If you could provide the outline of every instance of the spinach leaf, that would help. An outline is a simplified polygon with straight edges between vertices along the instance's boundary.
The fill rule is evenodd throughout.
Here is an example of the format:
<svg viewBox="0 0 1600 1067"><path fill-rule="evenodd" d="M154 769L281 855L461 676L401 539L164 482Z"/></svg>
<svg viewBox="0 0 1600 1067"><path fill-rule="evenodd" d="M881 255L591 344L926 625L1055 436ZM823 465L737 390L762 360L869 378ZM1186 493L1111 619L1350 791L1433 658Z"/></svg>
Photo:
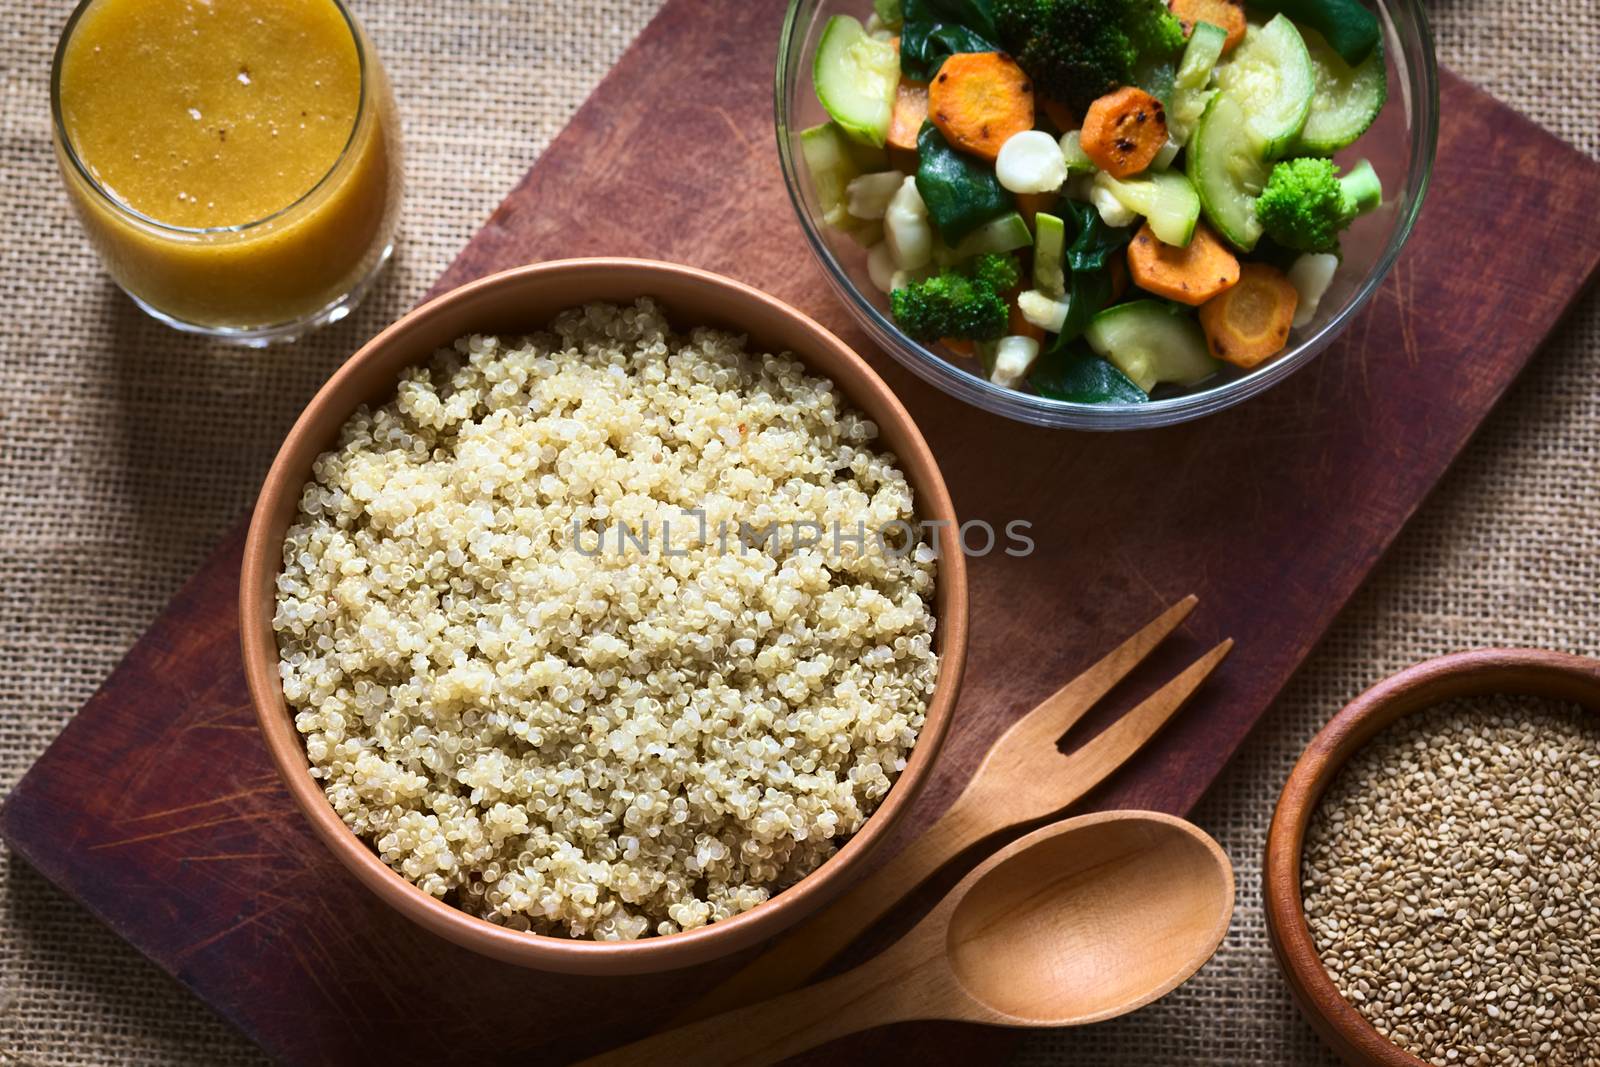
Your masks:
<svg viewBox="0 0 1600 1067"><path fill-rule="evenodd" d="M1263 11L1282 14L1321 33L1329 45L1351 66L1357 66L1367 58L1375 48L1381 47L1382 35L1378 17L1358 0L1256 0Z"/></svg>
<svg viewBox="0 0 1600 1067"><path fill-rule="evenodd" d="M1057 203L1058 213L1068 225L1067 229L1073 235L1065 247L1064 260L1073 272L1098 270L1106 267L1112 254L1121 250L1128 242L1131 236L1130 228L1116 228L1106 225L1097 208L1087 202L1063 198Z"/></svg>
<svg viewBox="0 0 1600 1067"><path fill-rule="evenodd" d="M1052 350L1078 339L1093 316L1110 302L1112 287L1109 265L1110 258L1124 247L1130 238L1130 229L1106 226L1093 204L1062 198L1057 207L1071 237L1064 251L1063 259L1067 277L1068 309L1063 327L1052 344Z"/></svg>
<svg viewBox="0 0 1600 1067"><path fill-rule="evenodd" d="M902 0L901 69L905 77L920 81L930 81L946 58L957 53L1001 51L991 0Z"/></svg>
<svg viewBox="0 0 1600 1067"><path fill-rule="evenodd" d="M1095 353L1081 340L1054 344L1039 358L1028 380L1039 394L1049 398L1087 404L1134 404L1148 401L1148 396L1116 367Z"/></svg>
<svg viewBox="0 0 1600 1067"><path fill-rule="evenodd" d="M1080 337L1094 315L1109 304L1112 292L1112 282L1108 269L1100 268L1086 271L1073 270L1069 272L1067 280L1068 309L1061 330L1051 344L1052 349L1074 341Z"/></svg>
<svg viewBox="0 0 1600 1067"><path fill-rule="evenodd" d="M918 137L919 164L916 179L917 188L928 209L929 216L946 245L953 247L970 233L991 220L1014 209L1014 196L1001 186L992 167L983 161L956 151L931 122L924 122Z"/></svg>

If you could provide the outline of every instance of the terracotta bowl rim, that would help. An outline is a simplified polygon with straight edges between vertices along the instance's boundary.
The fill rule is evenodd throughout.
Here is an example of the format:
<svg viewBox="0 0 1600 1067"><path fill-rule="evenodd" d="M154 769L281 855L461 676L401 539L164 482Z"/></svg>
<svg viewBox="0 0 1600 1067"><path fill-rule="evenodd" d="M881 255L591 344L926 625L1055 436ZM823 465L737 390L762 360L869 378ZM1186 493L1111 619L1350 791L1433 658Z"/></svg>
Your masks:
<svg viewBox="0 0 1600 1067"><path fill-rule="evenodd" d="M240 634L247 682L260 731L282 780L321 841L360 882L411 921L459 946L515 965L573 974L626 975L690 966L728 955L778 933L837 896L861 871L863 860L884 840L925 784L947 733L963 673L968 637L966 563L960 550L954 506L934 455L907 410L872 367L834 334L798 310L744 283L694 267L637 258L598 257L548 261L509 269L466 284L419 305L367 342L330 377L300 415L273 461L252 514L240 573ZM936 618L940 657L936 687L912 756L893 787L863 826L826 862L799 882L744 913L694 930L624 942L597 942L517 931L475 917L427 894L387 866L370 847L346 827L310 774L304 748L282 696L271 616L287 520L273 521L288 493L297 499L329 435L324 426L340 426L371 392L360 388L358 369L390 354L431 321L504 288L521 289L564 275L604 275L637 274L637 295L650 295L655 282L666 279L706 291L717 311L710 316L737 327L769 316L805 338L805 346L787 346L796 358L810 366L826 350L845 372L829 374L853 403L885 428L892 426L909 447L897 450L897 460L914 488L919 516L946 522L939 528ZM427 359L431 348L405 365ZM672 300L660 301L672 315Z"/></svg>
<svg viewBox="0 0 1600 1067"><path fill-rule="evenodd" d="M1264 857L1262 892L1270 942L1284 978L1303 1016L1347 1063L1391 1067L1427 1067L1426 1062L1390 1042L1340 994L1316 950L1304 912L1300 872L1306 830L1326 788L1352 756L1390 724L1452 698L1495 693L1519 693L1576 702L1600 711L1600 660L1560 652L1525 648L1487 648L1444 655L1415 664L1373 685L1343 708L1313 739L1297 761L1282 791L1270 826Z"/></svg>

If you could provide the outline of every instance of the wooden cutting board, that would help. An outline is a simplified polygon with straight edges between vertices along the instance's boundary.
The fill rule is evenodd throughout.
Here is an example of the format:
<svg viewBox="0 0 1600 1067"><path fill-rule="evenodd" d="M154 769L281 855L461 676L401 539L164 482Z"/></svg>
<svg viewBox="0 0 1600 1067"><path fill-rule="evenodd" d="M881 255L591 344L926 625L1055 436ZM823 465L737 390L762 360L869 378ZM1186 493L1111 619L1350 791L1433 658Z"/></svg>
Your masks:
<svg viewBox="0 0 1600 1067"><path fill-rule="evenodd" d="M1413 241L1371 308L1319 361L1267 395L1208 420L1154 432L1098 436L1032 429L985 414L936 392L872 349L830 294L806 247L781 185L771 129L771 72L783 4L775 0L730 4L672 0L438 283L437 292L505 266L569 255L628 254L683 261L752 282L810 312L870 356L920 423L942 464L962 517L1033 522L1035 555L973 559L971 661L946 756L903 830L925 826L944 808L999 730L1164 604L1194 590L1203 598L1186 631L1109 709L1124 707L1178 664L1226 634L1239 639L1235 654L1176 724L1091 801L1182 812L1192 807L1596 269L1600 245L1600 167L1456 77L1445 74L1437 178ZM619 981L541 975L486 961L420 932L374 901L314 840L282 790L257 737L237 655L236 586L243 531L224 542L12 793L0 829L14 849L276 1057L289 1063L559 1061L636 1035L717 978L727 966ZM1004 1050L1002 1032L916 1023L837 1043L829 1058L863 1063L890 1055L956 1063Z"/></svg>

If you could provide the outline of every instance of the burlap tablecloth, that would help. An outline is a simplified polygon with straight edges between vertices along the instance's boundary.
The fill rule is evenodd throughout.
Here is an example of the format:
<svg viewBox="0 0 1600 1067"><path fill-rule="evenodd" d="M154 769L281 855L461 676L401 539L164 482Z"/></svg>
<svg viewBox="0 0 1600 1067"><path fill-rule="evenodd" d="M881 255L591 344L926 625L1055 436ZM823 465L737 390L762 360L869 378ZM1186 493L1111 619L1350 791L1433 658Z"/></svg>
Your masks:
<svg viewBox="0 0 1600 1067"><path fill-rule="evenodd" d="M0 405L0 791L18 779L250 501L279 439L316 387L361 340L411 305L564 123L658 6L658 0L442 0L427 5L355 0L391 73L404 114L408 172L405 229L397 263L358 315L306 343L261 354L222 349L176 335L139 315L98 270L57 184L50 148L47 93L50 52L71 5L67 0L4 0L0 117L0 370L6 391ZM1023 1064L1321 1064L1330 1061L1291 1007L1269 955L1259 903L1258 859L1275 796L1304 741L1347 699L1385 674L1426 656L1483 644L1524 644L1600 655L1600 301L1585 300L1420 514L1196 815L1236 859L1240 902L1228 943L1198 978L1161 1003L1118 1023L1031 1037L1019 1057ZM0 871L0 1064L255 1063L261 1055L210 1011L19 861L9 856ZM1593 155L1600 150L1600 6L1593 0L1547 5L1524 0L1435 0L1432 7L1442 60Z"/></svg>

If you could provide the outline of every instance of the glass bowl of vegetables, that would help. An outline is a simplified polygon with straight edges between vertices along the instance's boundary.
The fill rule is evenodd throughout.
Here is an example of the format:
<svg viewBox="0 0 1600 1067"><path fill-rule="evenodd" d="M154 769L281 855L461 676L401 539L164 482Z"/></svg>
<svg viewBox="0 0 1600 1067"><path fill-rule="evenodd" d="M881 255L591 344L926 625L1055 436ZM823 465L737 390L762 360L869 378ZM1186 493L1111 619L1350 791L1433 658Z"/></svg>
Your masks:
<svg viewBox="0 0 1600 1067"><path fill-rule="evenodd" d="M1096 430L1139 429L1186 421L1239 403L1285 378L1331 344L1376 292L1412 230L1428 185L1437 140L1438 86L1432 38L1419 0L1265 0L1261 5L1215 0L791 0L778 49L775 107L780 164L802 227L831 284L863 327L890 354L933 385L986 410L1032 424Z"/></svg>

